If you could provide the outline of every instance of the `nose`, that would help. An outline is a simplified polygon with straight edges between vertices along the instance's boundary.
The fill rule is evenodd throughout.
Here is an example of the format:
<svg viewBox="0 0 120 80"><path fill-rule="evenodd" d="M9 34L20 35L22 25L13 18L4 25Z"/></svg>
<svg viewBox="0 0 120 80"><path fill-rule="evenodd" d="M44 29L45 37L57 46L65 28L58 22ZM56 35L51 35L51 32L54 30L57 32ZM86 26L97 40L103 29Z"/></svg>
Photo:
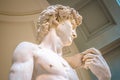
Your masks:
<svg viewBox="0 0 120 80"><path fill-rule="evenodd" d="M73 30L72 33L73 38L77 38L77 34L75 30Z"/></svg>

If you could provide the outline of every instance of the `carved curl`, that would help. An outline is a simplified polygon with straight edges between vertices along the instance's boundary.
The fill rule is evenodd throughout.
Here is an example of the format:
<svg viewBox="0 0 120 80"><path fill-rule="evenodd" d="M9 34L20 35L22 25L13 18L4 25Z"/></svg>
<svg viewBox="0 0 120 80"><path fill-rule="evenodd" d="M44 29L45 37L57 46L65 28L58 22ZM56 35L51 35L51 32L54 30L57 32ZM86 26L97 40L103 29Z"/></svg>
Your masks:
<svg viewBox="0 0 120 80"><path fill-rule="evenodd" d="M67 7L69 6L57 5L53 5L51 6L50 6L46 9L41 12L39 18L37 22L37 39L39 43L40 43L45 36L46 36L49 31L51 27L57 27L57 25L61 22L66 20L70 20L73 25L73 26L77 26L81 24L82 20L82 18L78 12L73 8Z"/></svg>

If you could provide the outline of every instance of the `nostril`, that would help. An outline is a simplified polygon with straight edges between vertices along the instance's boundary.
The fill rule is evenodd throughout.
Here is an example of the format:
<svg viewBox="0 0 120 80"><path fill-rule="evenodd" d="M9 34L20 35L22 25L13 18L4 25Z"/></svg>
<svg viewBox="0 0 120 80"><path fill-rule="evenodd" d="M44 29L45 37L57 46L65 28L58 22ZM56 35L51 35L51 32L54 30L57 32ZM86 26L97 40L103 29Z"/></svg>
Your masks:
<svg viewBox="0 0 120 80"><path fill-rule="evenodd" d="M73 38L76 38L77 36L75 29L74 31L73 29L72 34Z"/></svg>
<svg viewBox="0 0 120 80"><path fill-rule="evenodd" d="M73 33L73 37L76 38L78 36L74 34Z"/></svg>
<svg viewBox="0 0 120 80"><path fill-rule="evenodd" d="M75 34L73 34L73 37L75 37Z"/></svg>

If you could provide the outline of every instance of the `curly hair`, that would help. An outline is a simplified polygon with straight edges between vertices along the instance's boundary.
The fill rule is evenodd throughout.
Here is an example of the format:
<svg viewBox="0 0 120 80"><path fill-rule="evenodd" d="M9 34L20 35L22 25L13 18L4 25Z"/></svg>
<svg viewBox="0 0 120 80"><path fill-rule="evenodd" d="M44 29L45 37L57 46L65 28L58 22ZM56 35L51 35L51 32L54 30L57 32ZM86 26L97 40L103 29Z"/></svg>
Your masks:
<svg viewBox="0 0 120 80"><path fill-rule="evenodd" d="M45 36L46 36L50 29L50 28L55 26L55 27L61 22L66 20L70 20L73 25L73 26L77 26L81 24L82 22L82 16L73 8L68 7L70 6L57 5L54 5L50 6L46 9L41 12L39 18L37 22L37 26L36 24L37 28L37 40L39 44Z"/></svg>

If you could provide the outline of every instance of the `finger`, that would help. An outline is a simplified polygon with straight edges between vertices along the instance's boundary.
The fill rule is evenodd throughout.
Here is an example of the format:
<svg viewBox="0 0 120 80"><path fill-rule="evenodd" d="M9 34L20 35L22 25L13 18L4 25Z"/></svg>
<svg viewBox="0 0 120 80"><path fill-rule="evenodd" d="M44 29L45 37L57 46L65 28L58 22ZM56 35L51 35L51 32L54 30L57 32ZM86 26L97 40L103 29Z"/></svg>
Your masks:
<svg viewBox="0 0 120 80"><path fill-rule="evenodd" d="M85 61L87 59L92 59L97 57L98 56L90 53L85 55L84 54L82 61Z"/></svg>
<svg viewBox="0 0 120 80"><path fill-rule="evenodd" d="M88 69L91 69L97 65L98 65L95 61L94 59L90 59L92 60L87 60L84 65L84 68L86 69L90 68Z"/></svg>
<svg viewBox="0 0 120 80"><path fill-rule="evenodd" d="M95 58L91 59L88 59L84 61L86 62L91 62L91 63L95 62Z"/></svg>
<svg viewBox="0 0 120 80"><path fill-rule="evenodd" d="M87 59L84 63L83 68L88 69L91 64L92 66L93 60L94 59Z"/></svg>
<svg viewBox="0 0 120 80"><path fill-rule="evenodd" d="M97 55L101 55L101 53L98 49L94 48L91 48L87 51L89 52L90 49L90 53L91 51L92 53Z"/></svg>
<svg viewBox="0 0 120 80"><path fill-rule="evenodd" d="M92 54L96 52L91 48L88 49L81 53L85 55L89 53L93 53Z"/></svg>
<svg viewBox="0 0 120 80"><path fill-rule="evenodd" d="M85 66L84 64L83 68L88 69L89 69L89 68L91 64L91 62L85 62Z"/></svg>
<svg viewBox="0 0 120 80"><path fill-rule="evenodd" d="M101 53L98 49L94 48L90 48L85 51L81 53L85 54L92 53L92 54L101 55Z"/></svg>

